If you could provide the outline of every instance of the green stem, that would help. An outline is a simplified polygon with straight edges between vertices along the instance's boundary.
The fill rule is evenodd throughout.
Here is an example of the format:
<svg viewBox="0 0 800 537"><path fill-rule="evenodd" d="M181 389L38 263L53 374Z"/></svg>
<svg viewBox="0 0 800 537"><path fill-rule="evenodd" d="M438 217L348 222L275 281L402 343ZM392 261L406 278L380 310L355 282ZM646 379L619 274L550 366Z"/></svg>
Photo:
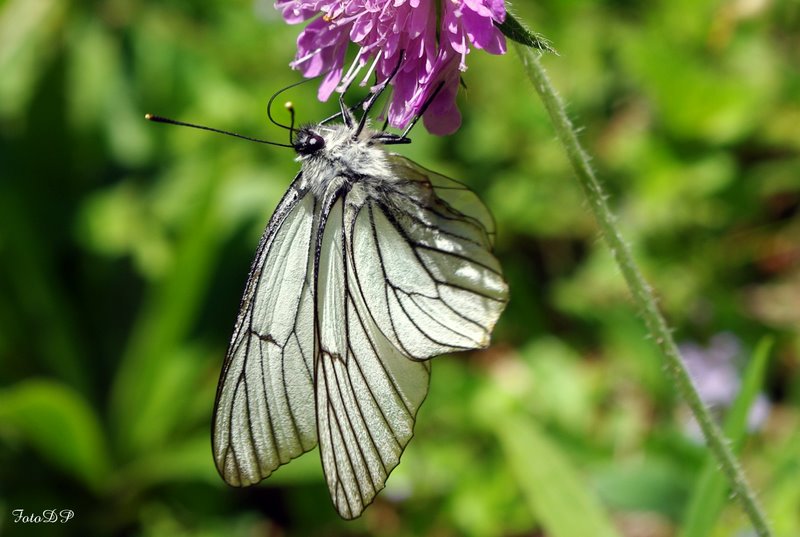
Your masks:
<svg viewBox="0 0 800 537"><path fill-rule="evenodd" d="M658 344L665 356L667 367L679 391L690 408L702 431L708 445L722 470L730 481L732 490L740 500L758 535L764 537L769 537L771 532L753 491L723 434L710 415L695 389L665 320L658 309L655 297L636 264L630 250L615 223L615 218L606 202L607 196L589 164L588 156L582 148L562 102L552 85L540 61L540 53L524 46L514 43L527 74L545 105L558 137L564 148L614 257L625 279L653 340Z"/></svg>

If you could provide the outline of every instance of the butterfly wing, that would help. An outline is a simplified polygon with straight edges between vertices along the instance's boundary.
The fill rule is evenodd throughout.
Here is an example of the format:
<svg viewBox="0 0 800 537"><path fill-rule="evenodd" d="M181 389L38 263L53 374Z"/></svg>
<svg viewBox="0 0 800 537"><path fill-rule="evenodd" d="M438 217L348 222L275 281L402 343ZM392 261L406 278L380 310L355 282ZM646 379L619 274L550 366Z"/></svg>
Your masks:
<svg viewBox="0 0 800 537"><path fill-rule="evenodd" d="M319 353L316 368L317 423L323 466L333 501L342 518L356 518L383 487L412 435L416 412L427 394L430 368L425 359L446 352L487 346L492 329L507 301L507 288L491 249L494 239L494 223L489 212L473 192L457 182L422 168L402 157L390 156L397 181L376 190L373 181L351 181L349 190L331 201L321 240L318 277Z"/></svg>
<svg viewBox="0 0 800 537"><path fill-rule="evenodd" d="M356 518L383 487L412 435L416 412L427 394L430 368L425 359L449 351L484 347L507 298L507 287L491 250L495 228L488 210L467 187L398 156L389 157L400 181L378 194L367 182L354 181L321 203L298 176L274 214L258 249L220 380L214 416L213 449L218 471L229 484L240 486L259 482L282 464L320 444L323 467L334 504L343 518Z"/></svg>
<svg viewBox="0 0 800 537"><path fill-rule="evenodd" d="M251 485L270 475L277 467L313 448L317 442L314 401L314 318L312 253L315 249L319 214L315 197L305 188L302 176L297 177L281 201L264 233L249 275L238 318L219 381L213 420L212 443L217 469L226 482L235 486Z"/></svg>
<svg viewBox="0 0 800 537"><path fill-rule="evenodd" d="M502 276L500 265L491 252L494 239L494 223L489 212L474 193L458 182L425 169L398 155L391 155L391 163L396 176L403 179L387 189L384 196L366 196L366 201L353 217L352 250L353 268L361 297L375 324L386 338L405 355L417 361L448 352L487 347L492 329L508 300L508 287Z"/></svg>
<svg viewBox="0 0 800 537"><path fill-rule="evenodd" d="M416 413L427 393L429 381L429 363L410 361L378 328L363 300L353 266L352 235L352 214L360 204L352 205L348 200L358 196L341 195L332 205L322 237L318 273L319 354L316 367L316 401L318 430L323 468L334 505L343 518L350 519L357 517L383 487L389 474L398 463L403 450L412 436ZM362 255L377 255L374 251Z"/></svg>
<svg viewBox="0 0 800 537"><path fill-rule="evenodd" d="M390 161L396 174L423 185L430 184L443 207L439 206L440 220L449 221L465 225L472 230L468 234L476 237L485 236L486 244L488 251L493 247L496 233L495 223L492 214L475 193L462 183L419 165L409 159L397 154L390 154Z"/></svg>

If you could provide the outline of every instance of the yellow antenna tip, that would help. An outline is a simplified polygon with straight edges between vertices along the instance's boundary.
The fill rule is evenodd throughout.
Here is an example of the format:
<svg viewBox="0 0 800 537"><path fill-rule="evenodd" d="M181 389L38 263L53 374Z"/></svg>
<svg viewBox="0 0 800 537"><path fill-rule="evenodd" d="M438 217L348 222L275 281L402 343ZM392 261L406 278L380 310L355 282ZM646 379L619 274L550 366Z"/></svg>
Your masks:
<svg viewBox="0 0 800 537"><path fill-rule="evenodd" d="M284 106L285 106L286 109L289 110L293 109L293 104L291 101L287 101Z"/></svg>
<svg viewBox="0 0 800 537"><path fill-rule="evenodd" d="M146 113L144 117L145 117L146 120L151 120L153 117L154 116L150 113Z"/></svg>

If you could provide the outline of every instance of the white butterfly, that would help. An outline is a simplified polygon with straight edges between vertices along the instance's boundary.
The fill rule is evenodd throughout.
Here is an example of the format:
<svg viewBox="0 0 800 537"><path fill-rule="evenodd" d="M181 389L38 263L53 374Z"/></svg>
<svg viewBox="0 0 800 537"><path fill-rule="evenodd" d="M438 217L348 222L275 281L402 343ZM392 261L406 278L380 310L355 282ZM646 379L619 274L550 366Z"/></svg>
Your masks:
<svg viewBox="0 0 800 537"><path fill-rule="evenodd" d="M302 167L272 216L259 244L219 382L213 421L213 452L219 473L229 485L248 486L266 478L281 465L319 445L324 472L335 508L344 519L357 518L383 487L413 433L415 416L429 389L429 358L445 353L487 347L492 330L509 297L498 260L491 253L495 233L493 219L478 197L463 185L385 150L384 145L410 142L407 137L369 129L365 113L358 123L343 104L340 125L323 123L297 130L293 144ZM364 107L368 111L377 97L377 92Z"/></svg>

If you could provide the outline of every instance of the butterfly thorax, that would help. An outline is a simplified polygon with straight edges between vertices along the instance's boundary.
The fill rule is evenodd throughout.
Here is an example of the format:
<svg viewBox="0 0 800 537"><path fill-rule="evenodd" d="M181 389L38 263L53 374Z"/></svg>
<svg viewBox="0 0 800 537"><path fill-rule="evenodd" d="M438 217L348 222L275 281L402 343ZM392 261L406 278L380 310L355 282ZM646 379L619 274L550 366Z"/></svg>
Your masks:
<svg viewBox="0 0 800 537"><path fill-rule="evenodd" d="M298 154L297 160L301 163L302 173L314 193L321 197L332 188L345 187L356 182L366 181L377 190L381 190L381 185L393 182L394 175L391 171L388 155L383 146L376 138L377 131L365 127L355 138L356 128L340 124L333 125L314 125L300 129L296 138L295 147Z"/></svg>

